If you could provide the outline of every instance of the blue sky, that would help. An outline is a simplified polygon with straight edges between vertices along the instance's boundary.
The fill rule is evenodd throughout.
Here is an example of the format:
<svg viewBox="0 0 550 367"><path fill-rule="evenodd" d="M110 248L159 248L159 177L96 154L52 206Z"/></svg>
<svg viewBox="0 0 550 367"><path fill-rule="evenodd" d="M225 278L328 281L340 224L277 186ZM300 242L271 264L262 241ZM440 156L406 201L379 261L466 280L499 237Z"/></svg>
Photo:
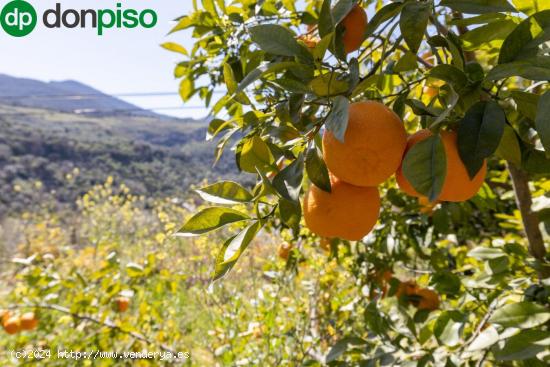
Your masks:
<svg viewBox="0 0 550 367"><path fill-rule="evenodd" d="M156 92L174 92L173 96L123 98L126 100L145 108L182 106L182 102L177 95L178 83L173 77L173 67L181 58L176 54L164 50L158 45L167 41L174 41L189 47L193 43L189 33L182 32L166 37L173 24L172 20L178 16L190 12L192 8L192 0L122 0L123 9L132 8L139 10L149 8L155 10L158 15L158 22L155 28L116 29L106 30L103 36L97 37L97 31L91 28L59 29L46 29L40 20L36 29L28 36L21 38L13 38L0 31L0 73L46 81L72 79L82 82L109 94ZM30 0L40 17L45 10L54 7L56 2L60 2L63 9L71 8L78 9L116 9L117 0ZM203 107L198 109L164 110L159 112L185 117L201 118L208 113ZM199 99L186 103L187 107L203 105ZM0 7L8 1L0 0Z"/></svg>

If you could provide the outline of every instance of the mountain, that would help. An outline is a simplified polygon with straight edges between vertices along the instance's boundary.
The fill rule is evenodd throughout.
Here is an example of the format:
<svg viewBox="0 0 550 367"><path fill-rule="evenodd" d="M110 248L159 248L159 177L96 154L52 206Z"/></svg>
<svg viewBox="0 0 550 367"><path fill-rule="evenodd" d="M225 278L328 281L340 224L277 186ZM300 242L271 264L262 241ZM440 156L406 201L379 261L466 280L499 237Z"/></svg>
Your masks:
<svg viewBox="0 0 550 367"><path fill-rule="evenodd" d="M47 109L64 112L95 114L121 114L145 116L155 116L156 114L101 92L89 86L73 80L44 82L32 79L12 77L4 74L0 74L0 103L7 105L21 106Z"/></svg>
<svg viewBox="0 0 550 367"><path fill-rule="evenodd" d="M205 180L214 181L222 178L243 181L243 177L237 170L231 153L227 152L213 168L214 143L205 141L207 126L205 121L173 118L151 114L134 115L111 111L116 107L124 107L124 103L108 96L98 99L90 99L89 104L72 102L58 104L54 101L27 98L19 99L17 105L10 100L0 98L0 217L10 213L36 209L43 205L70 206L94 185L104 183L108 177L113 177L116 184L123 183L129 187L132 193L149 197L187 197L190 186ZM25 96L45 94L51 95L53 90L69 93L82 93L93 89L77 82L44 83L26 79L10 90L15 78L1 76L0 81L0 94L6 95L9 90L11 95L27 93ZM82 114L71 112L78 107L89 108L90 104L107 112L100 114Z"/></svg>

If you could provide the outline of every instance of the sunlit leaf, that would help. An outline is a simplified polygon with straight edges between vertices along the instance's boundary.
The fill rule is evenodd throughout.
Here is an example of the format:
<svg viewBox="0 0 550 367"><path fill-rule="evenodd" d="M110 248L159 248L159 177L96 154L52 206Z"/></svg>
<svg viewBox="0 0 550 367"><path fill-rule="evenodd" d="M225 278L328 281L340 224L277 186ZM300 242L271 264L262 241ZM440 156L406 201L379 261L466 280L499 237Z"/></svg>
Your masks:
<svg viewBox="0 0 550 367"><path fill-rule="evenodd" d="M179 236L193 236L203 234L217 229L231 223L242 221L250 219L248 215L234 209L223 207L210 207L202 210L190 218L176 234Z"/></svg>

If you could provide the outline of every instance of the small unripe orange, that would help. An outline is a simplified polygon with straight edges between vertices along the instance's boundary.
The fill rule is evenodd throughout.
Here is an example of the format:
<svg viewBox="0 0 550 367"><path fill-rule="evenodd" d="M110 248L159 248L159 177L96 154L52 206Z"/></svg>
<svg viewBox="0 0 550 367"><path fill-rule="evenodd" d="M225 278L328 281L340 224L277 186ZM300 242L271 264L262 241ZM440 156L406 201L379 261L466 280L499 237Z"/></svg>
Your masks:
<svg viewBox="0 0 550 367"><path fill-rule="evenodd" d="M24 314L23 314L20 319L21 323L21 329L24 330L31 330L35 329L38 325L38 320L35 315L34 312L28 312Z"/></svg>
<svg viewBox="0 0 550 367"><path fill-rule="evenodd" d="M11 316L5 320L2 324L3 327L6 332L11 335L15 334L21 330L21 322L18 316Z"/></svg>
<svg viewBox="0 0 550 367"><path fill-rule="evenodd" d="M130 300L126 297L118 297L115 301L117 307L117 311L120 312L124 312L129 308Z"/></svg>

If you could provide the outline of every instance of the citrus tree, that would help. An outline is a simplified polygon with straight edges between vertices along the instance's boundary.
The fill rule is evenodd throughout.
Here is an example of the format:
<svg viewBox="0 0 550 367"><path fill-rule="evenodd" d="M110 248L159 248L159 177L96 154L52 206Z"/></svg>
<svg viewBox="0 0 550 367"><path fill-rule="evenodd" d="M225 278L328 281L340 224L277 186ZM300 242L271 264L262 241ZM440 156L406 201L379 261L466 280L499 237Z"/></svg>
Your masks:
<svg viewBox="0 0 550 367"><path fill-rule="evenodd" d="M264 230L292 240L282 248L288 269L299 272L309 247L327 247L353 282L353 298L346 304L325 298L310 316L312 322L301 363L312 365L508 365L543 366L550 362L550 265L545 246L549 221L550 129L550 47L550 2L539 0L426 0L380 1L204 0L189 14L179 18L171 33L190 29L196 42L190 50L170 41L162 46L184 56L173 72L181 80L179 90L184 102L197 95L211 108L207 139L216 140L215 161L223 154L234 154L239 169L257 179L251 188L225 180L196 190L204 200L213 203L190 218L177 233L183 236L201 235L231 224L234 233L219 245L211 280L217 281L228 275L254 238ZM273 349L262 363L283 363ZM338 289L340 283L327 283L325 289Z"/></svg>

